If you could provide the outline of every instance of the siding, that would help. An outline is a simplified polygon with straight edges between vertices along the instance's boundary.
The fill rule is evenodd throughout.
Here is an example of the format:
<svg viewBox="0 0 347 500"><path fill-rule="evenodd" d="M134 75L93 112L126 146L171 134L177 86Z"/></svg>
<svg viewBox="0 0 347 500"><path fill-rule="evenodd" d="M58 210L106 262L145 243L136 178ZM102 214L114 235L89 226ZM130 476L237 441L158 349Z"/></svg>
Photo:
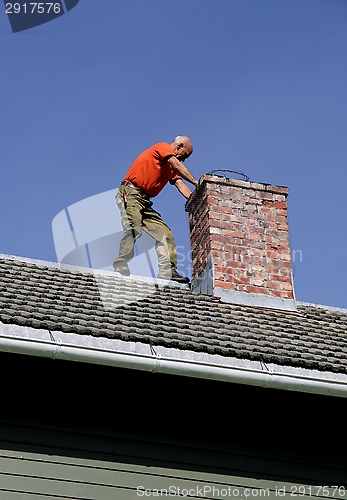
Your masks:
<svg viewBox="0 0 347 500"><path fill-rule="evenodd" d="M109 500L113 499L130 500L152 497L174 497L185 496L191 498L220 499L225 498L292 498L301 492L306 492L305 498L341 498L345 490L325 489L310 485L300 485L296 483L268 481L236 476L198 473L194 471L183 471L161 467L150 467L104 461L89 460L34 453L0 450L0 500L50 500L54 499L95 500ZM286 490L286 495L279 497L278 488Z"/></svg>
<svg viewBox="0 0 347 500"><path fill-rule="evenodd" d="M347 486L347 460L343 442L345 431L346 400L241 386L210 381L140 372L14 355L0 355L0 372L2 383L0 406L0 500L49 500L59 499L90 500L134 500L140 498L183 498L177 490L192 489L190 498L247 498L241 491L243 487L250 488L248 498L286 498L275 493L286 486L287 498L295 498L295 484L307 485L299 491L307 498L347 498L343 491L318 489L325 484ZM161 489L168 490L172 486L171 496L155 492ZM153 491L144 496L144 490L136 491L139 486ZM228 495L229 485L235 494Z"/></svg>

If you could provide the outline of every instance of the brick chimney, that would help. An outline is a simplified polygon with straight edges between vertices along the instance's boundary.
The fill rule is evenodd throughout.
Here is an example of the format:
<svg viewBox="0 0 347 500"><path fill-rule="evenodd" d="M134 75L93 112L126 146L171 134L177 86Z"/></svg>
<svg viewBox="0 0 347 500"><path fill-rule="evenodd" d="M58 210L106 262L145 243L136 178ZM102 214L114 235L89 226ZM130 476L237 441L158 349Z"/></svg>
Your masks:
<svg viewBox="0 0 347 500"><path fill-rule="evenodd" d="M288 188L279 186L249 182L212 175L203 175L195 192L186 204L186 210L189 214L190 231L193 271L193 291L219 296L225 302L288 310L296 310L292 278L291 259L288 234L287 205Z"/></svg>

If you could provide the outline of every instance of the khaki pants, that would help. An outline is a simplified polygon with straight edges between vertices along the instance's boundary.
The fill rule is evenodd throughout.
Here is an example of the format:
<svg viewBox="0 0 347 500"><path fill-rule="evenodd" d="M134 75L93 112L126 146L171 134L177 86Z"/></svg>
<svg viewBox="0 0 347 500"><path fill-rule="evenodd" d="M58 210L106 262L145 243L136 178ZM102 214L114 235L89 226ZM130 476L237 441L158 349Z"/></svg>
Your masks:
<svg viewBox="0 0 347 500"><path fill-rule="evenodd" d="M124 231L124 235L120 243L119 254L112 265L115 267L127 264L134 256L134 243L141 235L143 230L156 240L155 247L158 259L159 270L177 269L177 255L175 242L172 232L162 219L160 214L152 209L152 203L148 197L137 190L129 186L121 185L116 196L116 201L121 213L121 220Z"/></svg>

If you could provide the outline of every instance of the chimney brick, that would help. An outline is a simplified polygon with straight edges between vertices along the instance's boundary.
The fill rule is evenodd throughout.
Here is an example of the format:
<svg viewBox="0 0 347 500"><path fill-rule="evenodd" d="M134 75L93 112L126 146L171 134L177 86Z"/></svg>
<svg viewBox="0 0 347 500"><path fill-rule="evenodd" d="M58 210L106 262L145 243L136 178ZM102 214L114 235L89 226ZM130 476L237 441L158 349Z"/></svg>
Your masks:
<svg viewBox="0 0 347 500"><path fill-rule="evenodd" d="M232 179L206 174L200 180L198 187L186 204L186 210L189 214L190 233L193 268L193 290L220 296L225 301L244 304L293 310L295 306L294 293L291 272L291 258L288 234L287 202L288 188L284 187Z"/></svg>

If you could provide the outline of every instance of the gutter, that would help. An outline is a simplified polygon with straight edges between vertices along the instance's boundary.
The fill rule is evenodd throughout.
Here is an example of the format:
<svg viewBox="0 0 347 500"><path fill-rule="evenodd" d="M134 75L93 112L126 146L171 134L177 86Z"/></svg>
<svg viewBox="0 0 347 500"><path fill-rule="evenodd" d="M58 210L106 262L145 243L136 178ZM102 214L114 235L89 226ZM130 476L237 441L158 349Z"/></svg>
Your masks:
<svg viewBox="0 0 347 500"><path fill-rule="evenodd" d="M233 383L251 385L268 388L294 391L341 397L347 397L347 377L342 375L343 380L334 380L322 377L285 373L268 369L264 370L246 367L230 366L194 360L181 359L158 355L153 348L154 354L150 355L134 352L127 352L88 346L79 346L54 340L50 341L5 335L0 335L0 351L17 354L36 356L62 360L88 363L174 375L222 381Z"/></svg>

